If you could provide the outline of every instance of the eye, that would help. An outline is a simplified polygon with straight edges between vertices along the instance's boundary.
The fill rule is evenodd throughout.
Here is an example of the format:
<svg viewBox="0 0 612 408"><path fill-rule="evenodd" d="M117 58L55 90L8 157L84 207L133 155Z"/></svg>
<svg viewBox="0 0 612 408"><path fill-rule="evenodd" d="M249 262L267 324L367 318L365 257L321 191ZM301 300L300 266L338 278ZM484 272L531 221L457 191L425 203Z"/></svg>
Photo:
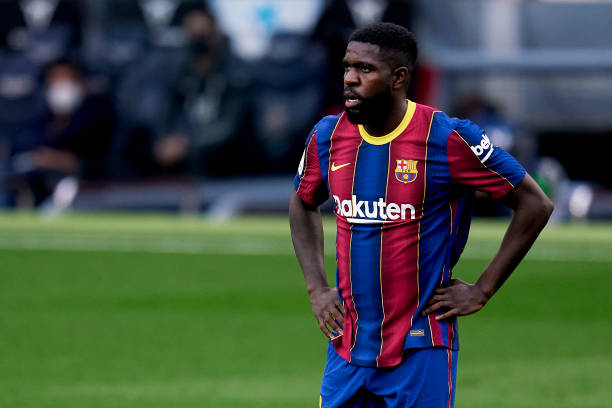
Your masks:
<svg viewBox="0 0 612 408"><path fill-rule="evenodd" d="M360 68L363 73L369 73L373 70L369 67L365 66Z"/></svg>

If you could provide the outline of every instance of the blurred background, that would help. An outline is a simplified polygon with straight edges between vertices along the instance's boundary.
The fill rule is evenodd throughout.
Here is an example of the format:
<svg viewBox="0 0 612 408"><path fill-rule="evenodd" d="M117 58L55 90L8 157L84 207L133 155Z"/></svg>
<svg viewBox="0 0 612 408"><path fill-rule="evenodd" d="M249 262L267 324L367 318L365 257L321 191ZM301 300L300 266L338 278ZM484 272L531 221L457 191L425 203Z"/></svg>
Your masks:
<svg viewBox="0 0 612 408"><path fill-rule="evenodd" d="M342 60L348 35L355 28L377 20L393 21L414 31L420 43L420 60L408 97L481 124L493 142L514 154L555 201L555 222L550 223L513 276L479 314L462 318L456 407L485 408L598 408L612 406L612 327L610 323L612 250L612 172L606 169L612 141L612 1L413 0L0 0L0 407L41 408L165 408L169 407L276 408L316 406L327 345L315 322L291 243L286 213L294 175L310 128L324 115L342 112ZM494 255L507 225L507 211L481 196L475 211L481 216L472 223L469 242L452 275L473 282ZM330 284L335 279L335 219L327 215L324 219L326 268Z"/></svg>
<svg viewBox="0 0 612 408"><path fill-rule="evenodd" d="M612 139L612 3L608 1L339 0L0 0L0 207L8 209L34 209L57 212L70 208L77 210L137 210L205 213L222 218L246 212L285 212L292 178L309 131L322 115L342 112L342 58L349 33L356 28L379 19L401 24L415 32L420 43L420 63L408 97L417 102L434 106L451 114L472 119L484 127L494 142L514 154L556 202L556 218L612 218L612 173L604 169ZM482 199L476 213L491 216L504 212Z"/></svg>

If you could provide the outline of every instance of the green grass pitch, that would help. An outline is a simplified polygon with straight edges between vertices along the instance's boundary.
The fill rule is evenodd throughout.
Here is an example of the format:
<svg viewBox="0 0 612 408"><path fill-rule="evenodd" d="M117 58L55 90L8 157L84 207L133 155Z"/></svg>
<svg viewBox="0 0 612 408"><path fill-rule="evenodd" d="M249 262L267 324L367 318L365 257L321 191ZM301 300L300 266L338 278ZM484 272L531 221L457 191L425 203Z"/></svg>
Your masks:
<svg viewBox="0 0 612 408"><path fill-rule="evenodd" d="M284 218L242 218L223 223L193 216L177 217L154 215L73 215L53 220L26 214L0 214L0 407L33 408L70 407L218 407L316 407L326 345L311 315L303 280L292 251L287 222ZM480 313L460 319L461 346L456 402L458 408L491 407L612 407L612 224L550 225L532 251L503 288ZM466 251L453 275L472 281L486 264L502 236L505 221L475 221ZM333 277L333 220L326 219L326 260Z"/></svg>

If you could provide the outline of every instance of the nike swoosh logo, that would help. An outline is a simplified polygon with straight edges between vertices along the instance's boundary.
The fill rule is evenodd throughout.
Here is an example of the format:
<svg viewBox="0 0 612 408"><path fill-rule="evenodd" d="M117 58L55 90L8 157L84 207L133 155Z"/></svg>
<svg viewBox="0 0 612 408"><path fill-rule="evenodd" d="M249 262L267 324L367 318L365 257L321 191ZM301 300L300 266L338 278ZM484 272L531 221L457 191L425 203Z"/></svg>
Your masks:
<svg viewBox="0 0 612 408"><path fill-rule="evenodd" d="M336 172L335 171L347 166L351 164L352 163L345 163L338 166L335 165L335 162L333 162L331 168L332 172Z"/></svg>

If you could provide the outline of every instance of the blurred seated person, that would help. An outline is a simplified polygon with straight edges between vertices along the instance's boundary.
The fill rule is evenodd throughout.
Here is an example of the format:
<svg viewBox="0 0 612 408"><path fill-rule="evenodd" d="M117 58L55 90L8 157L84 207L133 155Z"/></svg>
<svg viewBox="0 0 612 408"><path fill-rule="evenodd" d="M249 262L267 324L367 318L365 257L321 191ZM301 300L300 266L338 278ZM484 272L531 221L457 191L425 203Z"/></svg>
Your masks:
<svg viewBox="0 0 612 408"><path fill-rule="evenodd" d="M412 31L412 21L414 13L414 0L328 0L311 35L311 40L322 47L327 55L327 73L324 82L324 99L323 114L336 114L344 109L343 89L337 86L337 82L344 74L343 64L336 63L343 60L350 33L358 27L366 25L375 21L381 21L390 22L401 25ZM412 90L415 81L411 81L411 86L409 90L409 97Z"/></svg>
<svg viewBox="0 0 612 408"><path fill-rule="evenodd" d="M48 65L44 72L44 94L48 109L26 129L15 136L12 148L12 173L20 190L27 189L35 206L41 204L52 192L55 185L61 178L70 175L85 179L92 179L104 177L106 169L106 160L116 123L115 113L110 101L106 96L89 94L82 68L68 60L58 60Z"/></svg>
<svg viewBox="0 0 612 408"><path fill-rule="evenodd" d="M237 60L230 52L227 39L220 31L213 17L201 2L194 2L180 8L177 13L189 42L188 55L178 77L172 86L169 112L166 121L167 129L154 143L152 152L154 161L164 172L202 174L223 173L232 166L224 160L232 150L243 119L246 105L245 90L246 82L241 76L236 74Z"/></svg>

